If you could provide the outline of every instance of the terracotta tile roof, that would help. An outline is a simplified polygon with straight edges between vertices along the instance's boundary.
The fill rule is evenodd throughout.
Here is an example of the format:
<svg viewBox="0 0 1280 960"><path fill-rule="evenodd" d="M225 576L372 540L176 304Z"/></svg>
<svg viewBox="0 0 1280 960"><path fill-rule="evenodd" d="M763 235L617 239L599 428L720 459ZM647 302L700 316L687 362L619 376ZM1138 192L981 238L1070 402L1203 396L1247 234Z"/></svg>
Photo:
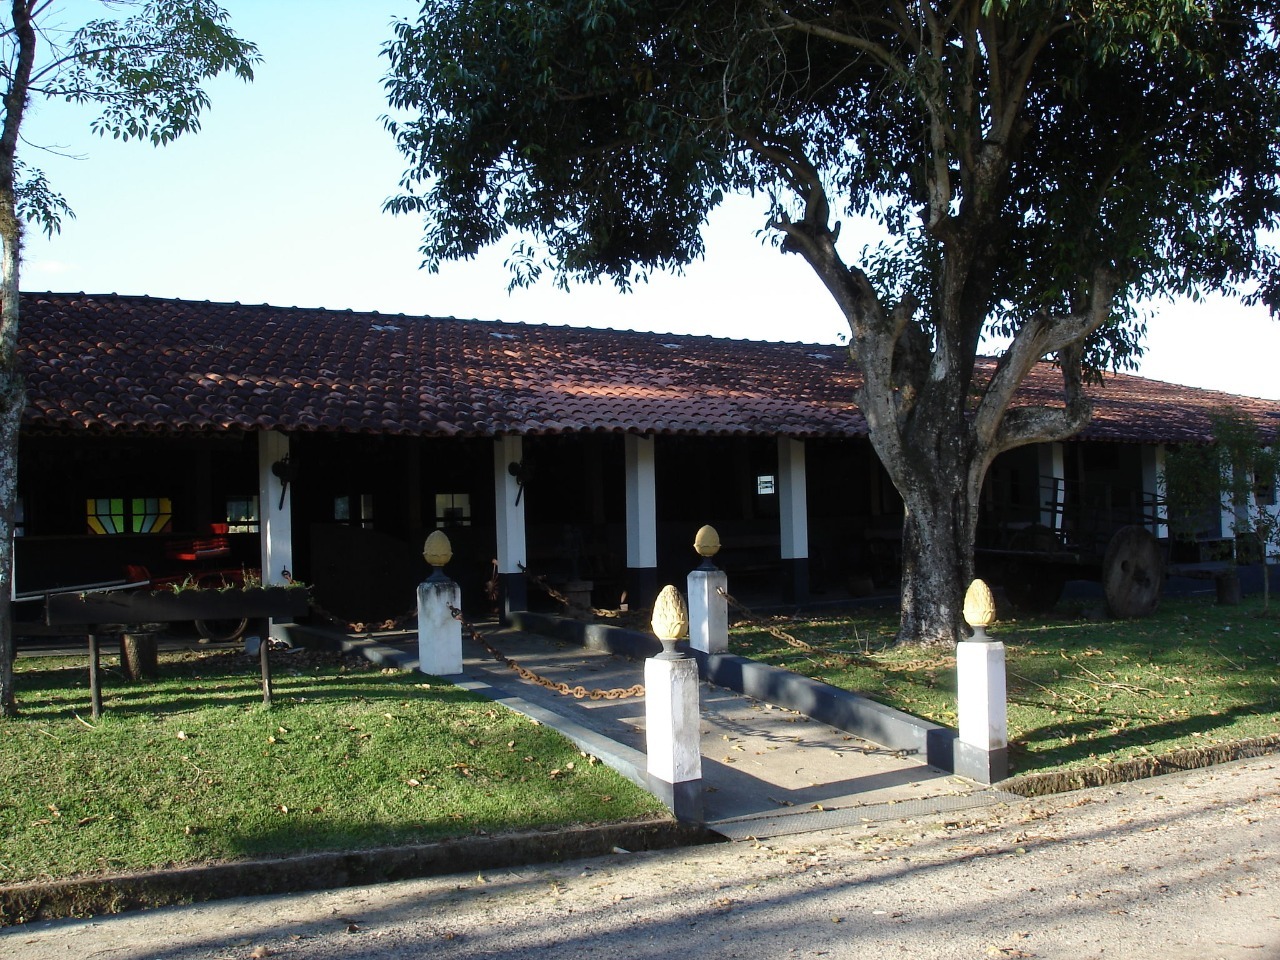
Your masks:
<svg viewBox="0 0 1280 960"><path fill-rule="evenodd" d="M146 297L48 293L23 295L20 352L29 390L24 428L36 431L182 431L276 429L430 436L633 432L702 435L866 436L866 423L850 399L859 376L844 347L778 343L329 310L156 299ZM1094 391L1097 412L1086 436L1118 440L1179 440L1205 437L1209 409L1241 398L1120 375ZM1060 395L1060 378L1047 365L1034 373L1023 394L1025 401L1052 400ZM1251 401L1248 408L1263 421L1280 428L1280 402Z"/></svg>

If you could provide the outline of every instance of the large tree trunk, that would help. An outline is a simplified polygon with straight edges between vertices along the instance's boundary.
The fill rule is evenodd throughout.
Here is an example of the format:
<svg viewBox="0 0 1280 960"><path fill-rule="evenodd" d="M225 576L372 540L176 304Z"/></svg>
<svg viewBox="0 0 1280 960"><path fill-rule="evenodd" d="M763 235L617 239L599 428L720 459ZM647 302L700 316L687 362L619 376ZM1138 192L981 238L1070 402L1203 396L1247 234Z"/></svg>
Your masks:
<svg viewBox="0 0 1280 960"><path fill-rule="evenodd" d="M964 506L952 500L931 501L923 497L909 497L903 526L900 641L936 645L951 643L963 634L963 597L973 577L973 537Z"/></svg>
<svg viewBox="0 0 1280 960"><path fill-rule="evenodd" d="M929 415L916 423L916 432L908 452L885 464L904 502L902 562L900 642L936 645L951 643L963 637L962 601L974 572L973 553L977 504L985 470L975 470L970 457L971 440L963 412L957 403L939 402L948 391L938 390L931 399Z"/></svg>
<svg viewBox="0 0 1280 960"><path fill-rule="evenodd" d="M14 644L11 594L14 574L13 539L13 508L16 498L18 428L21 418L23 395L21 379L14 375L0 374L0 716L16 715L16 700L14 688L13 661L16 651Z"/></svg>
<svg viewBox="0 0 1280 960"><path fill-rule="evenodd" d="M0 316L0 596L0 717L17 714L12 667L14 650L11 593L14 581L13 548L13 523L17 494L17 467L19 428L26 394L17 360L19 311L19 274L22 227L18 214L15 175L19 132L25 111L37 38L27 0L13 0L13 29L18 41L18 58L7 78L9 82L4 97L5 116L0 137Z"/></svg>

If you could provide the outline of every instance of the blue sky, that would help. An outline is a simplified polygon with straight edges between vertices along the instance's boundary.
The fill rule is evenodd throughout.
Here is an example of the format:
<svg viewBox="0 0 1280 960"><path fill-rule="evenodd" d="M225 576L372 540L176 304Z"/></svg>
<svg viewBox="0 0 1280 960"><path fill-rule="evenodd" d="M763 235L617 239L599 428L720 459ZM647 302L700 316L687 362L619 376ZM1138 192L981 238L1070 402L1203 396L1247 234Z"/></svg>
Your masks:
<svg viewBox="0 0 1280 960"><path fill-rule="evenodd" d="M511 245L503 241L475 261L448 265L437 276L419 269L419 222L380 213L381 204L395 189L403 165L377 118L385 111L380 50L394 15L413 15L417 5L399 0L223 0L237 32L258 44L265 58L252 85L224 79L211 85L212 106L200 132L161 148L103 140L88 133L89 112L61 103L36 103L24 130L23 159L45 171L77 213L52 240L30 234L23 267L23 289L132 294L648 330L740 338L834 343L848 329L824 290L800 259L763 246L756 232L763 219L762 202L734 198L708 228L708 257L679 276L657 276L628 295L607 286L576 286L566 294L547 284L509 294L503 261ZM1280 400L1280 326L1261 312L1217 299L1162 308L1152 323L1142 376ZM105 13L94 0L70 0L56 5L68 26ZM847 221L841 242L847 258L864 242Z"/></svg>

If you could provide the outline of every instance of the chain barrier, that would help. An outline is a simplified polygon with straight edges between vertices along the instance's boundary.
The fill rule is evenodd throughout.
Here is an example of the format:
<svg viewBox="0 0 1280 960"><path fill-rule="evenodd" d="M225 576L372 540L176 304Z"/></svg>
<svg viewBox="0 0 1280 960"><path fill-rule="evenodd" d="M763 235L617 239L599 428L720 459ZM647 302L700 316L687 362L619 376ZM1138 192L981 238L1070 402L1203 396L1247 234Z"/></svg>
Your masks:
<svg viewBox="0 0 1280 960"><path fill-rule="evenodd" d="M765 620L733 597L722 587L718 587L717 591L727 602L730 606L744 615L748 621L760 627L777 639L796 649L821 656L837 658L851 663L868 663L872 662L869 658L857 656L846 651L839 651L813 645L797 638Z"/></svg>
<svg viewBox="0 0 1280 960"><path fill-rule="evenodd" d="M545 577L529 571L523 564L518 564L520 571L532 582L546 593L553 600L572 610L584 613L588 613L596 617L608 618L613 616L613 612L601 608L585 607L575 602L551 585Z"/></svg>
<svg viewBox="0 0 1280 960"><path fill-rule="evenodd" d="M465 619L460 609L451 605L449 609L452 615L470 635L473 640L480 645L497 661L516 672L521 679L537 684L564 696L572 696L578 699L605 700L618 700L644 696L645 688L643 684L636 684L627 688L600 689L596 688L589 689L579 685L571 686L567 683L553 681L523 666L518 662L508 657L496 648Z"/></svg>
<svg viewBox="0 0 1280 960"><path fill-rule="evenodd" d="M391 632L407 629L411 624L416 626L417 616L416 608L398 616L377 622L348 621L338 617L319 605L311 603L311 617L322 619L348 633L355 634L378 632Z"/></svg>

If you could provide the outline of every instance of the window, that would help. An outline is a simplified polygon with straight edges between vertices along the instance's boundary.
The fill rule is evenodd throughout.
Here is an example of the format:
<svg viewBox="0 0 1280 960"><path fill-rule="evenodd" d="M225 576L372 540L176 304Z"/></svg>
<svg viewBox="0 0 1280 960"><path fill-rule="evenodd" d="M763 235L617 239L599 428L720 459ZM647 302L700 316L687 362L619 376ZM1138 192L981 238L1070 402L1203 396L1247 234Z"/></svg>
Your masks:
<svg viewBox="0 0 1280 960"><path fill-rule="evenodd" d="M93 534L109 535L125 533L149 534L169 532L171 528L172 508L170 498L91 498L86 501L86 515L88 531Z"/></svg>
<svg viewBox="0 0 1280 960"><path fill-rule="evenodd" d="M459 494L437 494L435 498L435 512L437 529L448 526L471 526L471 512L470 495L465 493Z"/></svg>
<svg viewBox="0 0 1280 960"><path fill-rule="evenodd" d="M244 496L240 497L229 497L226 502L226 519L228 526L228 533L257 533L259 529L259 504L257 496Z"/></svg>
<svg viewBox="0 0 1280 960"><path fill-rule="evenodd" d="M768 495L776 493L776 477L773 475L758 475L756 483L756 493L759 495Z"/></svg>
<svg viewBox="0 0 1280 960"><path fill-rule="evenodd" d="M13 537L20 537L24 535L25 531L25 517L24 502L22 498L18 498L15 504L15 508L12 533Z"/></svg>
<svg viewBox="0 0 1280 960"><path fill-rule="evenodd" d="M356 496L341 495L334 498L334 521L342 522L369 528L373 527L373 495L365 494Z"/></svg>
<svg viewBox="0 0 1280 960"><path fill-rule="evenodd" d="M1277 478L1274 464L1270 463L1259 464L1254 477L1254 492L1256 504L1260 506L1274 506L1276 502L1276 492Z"/></svg>

